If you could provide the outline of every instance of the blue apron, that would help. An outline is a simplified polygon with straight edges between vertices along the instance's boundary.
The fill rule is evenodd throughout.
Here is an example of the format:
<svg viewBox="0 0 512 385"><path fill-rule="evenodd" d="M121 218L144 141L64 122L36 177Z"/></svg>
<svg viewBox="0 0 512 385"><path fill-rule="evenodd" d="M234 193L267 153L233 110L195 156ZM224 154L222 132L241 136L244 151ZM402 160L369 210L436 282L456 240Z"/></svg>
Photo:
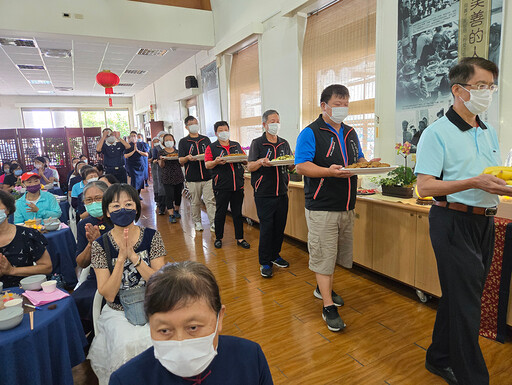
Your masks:
<svg viewBox="0 0 512 385"><path fill-rule="evenodd" d="M143 159L146 158L135 152L132 156L126 159L127 171L131 179L130 183L135 189L139 190L144 187L145 174L144 170L145 168ZM139 151L144 152L145 150L143 143L136 142L136 144ZM130 149L126 152L130 152L134 150L134 146L133 142Z"/></svg>

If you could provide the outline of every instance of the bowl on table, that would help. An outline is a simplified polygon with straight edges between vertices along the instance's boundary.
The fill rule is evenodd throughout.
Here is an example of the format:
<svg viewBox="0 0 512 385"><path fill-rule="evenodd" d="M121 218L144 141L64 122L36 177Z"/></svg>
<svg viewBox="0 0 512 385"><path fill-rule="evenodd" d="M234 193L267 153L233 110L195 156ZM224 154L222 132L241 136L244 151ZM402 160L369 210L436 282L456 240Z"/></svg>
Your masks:
<svg viewBox="0 0 512 385"><path fill-rule="evenodd" d="M17 326L22 322L23 318L24 310L20 307L12 307L10 308L6 308L0 311L0 330L8 330L13 328Z"/></svg>
<svg viewBox="0 0 512 385"><path fill-rule="evenodd" d="M43 292L47 293L51 293L55 291L56 289L57 281L55 280L52 280L44 282L41 285Z"/></svg>
<svg viewBox="0 0 512 385"><path fill-rule="evenodd" d="M15 298L13 299L8 301L4 303L4 306L5 308L18 307L22 308L23 300L19 298Z"/></svg>
<svg viewBox="0 0 512 385"><path fill-rule="evenodd" d="M27 277L21 280L20 283L23 289L26 290L39 290L42 288L41 284L46 281L46 276L41 274L37 275L35 275Z"/></svg>
<svg viewBox="0 0 512 385"><path fill-rule="evenodd" d="M57 230L60 226L60 220L59 218L55 218L51 217L44 220L44 226L45 230L49 231L53 231Z"/></svg>

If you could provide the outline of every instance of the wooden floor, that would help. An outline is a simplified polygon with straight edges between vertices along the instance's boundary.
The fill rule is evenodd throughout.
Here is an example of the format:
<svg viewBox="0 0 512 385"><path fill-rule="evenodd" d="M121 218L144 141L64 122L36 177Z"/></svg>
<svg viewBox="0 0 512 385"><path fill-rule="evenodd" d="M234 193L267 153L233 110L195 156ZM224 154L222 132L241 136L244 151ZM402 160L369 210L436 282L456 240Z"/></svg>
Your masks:
<svg viewBox="0 0 512 385"><path fill-rule="evenodd" d="M308 253L305 245L288 239L284 243L281 255L292 264L288 269L274 269L273 279L263 279L260 275L257 254L259 232L257 226L244 225L245 239L252 245L249 251L236 246L231 218L228 217L223 248L219 250L213 247L213 234L209 231L207 215L203 212L204 232L195 233L188 203L185 199L181 211L182 219L176 224L168 223L167 217L155 215L151 190L143 193L143 216L140 222L148 227L157 228L162 234L170 261L195 260L206 264L214 273L220 285L222 301L227 307L223 333L250 339L260 344L267 358L275 384L344 384L441 385L446 383L424 369L425 350L430 342L437 301L433 300L427 304L420 303L412 289L359 268L348 270L337 267L333 287L345 300L345 306L340 309L340 314L348 326L343 332L335 333L329 331L321 317L322 303L312 295L315 285L314 274L308 270ZM490 374L492 385L512 385L512 342L510 336L504 345L481 337L480 341ZM74 368L75 384L95 384L97 381L87 362Z"/></svg>

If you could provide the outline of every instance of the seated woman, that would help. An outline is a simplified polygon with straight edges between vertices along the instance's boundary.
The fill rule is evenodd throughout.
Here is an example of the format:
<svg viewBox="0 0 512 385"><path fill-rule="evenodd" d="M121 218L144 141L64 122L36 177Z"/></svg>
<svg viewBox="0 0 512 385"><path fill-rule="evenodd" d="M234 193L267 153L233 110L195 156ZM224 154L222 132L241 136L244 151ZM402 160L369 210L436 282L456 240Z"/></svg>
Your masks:
<svg viewBox="0 0 512 385"><path fill-rule="evenodd" d="M106 184L100 181L94 181L88 183L85 187L83 192L85 208L89 214L89 217L82 220L78 223L77 230L77 241L76 260L78 265L82 268L87 268L91 262L91 251L92 243L102 235L112 229L112 226L105 222L102 206L102 200L104 193L108 187ZM93 269L91 268L87 278L72 294L77 306L86 336L93 330L92 309L93 301L97 286L96 276Z"/></svg>
<svg viewBox="0 0 512 385"><path fill-rule="evenodd" d="M197 262L186 261L166 265L151 277L147 285L144 307L149 322L153 346L124 365L111 376L110 385L167 384L219 384L269 385L273 383L268 364L260 346L252 341L232 336L221 336L225 307L221 302L218 285L212 272L205 266Z"/></svg>
<svg viewBox="0 0 512 385"><path fill-rule="evenodd" d="M89 215L85 208L83 200L83 193L84 189L87 184L98 180L99 175L97 170L95 168L87 166L87 167L82 168L81 174L83 181L73 187L73 190L75 190L77 186L80 186L81 190L77 197L73 197L74 191L72 193L72 200L71 205L75 208L76 212L77 221L88 217Z"/></svg>
<svg viewBox="0 0 512 385"><path fill-rule="evenodd" d="M21 180L26 189L26 193L16 201L16 211L14 215L14 223L18 224L23 223L28 220L37 219L60 218L61 214L62 214L61 209L54 195L45 191L41 191L40 176L38 173L28 172L21 175Z"/></svg>
<svg viewBox="0 0 512 385"><path fill-rule="evenodd" d="M4 191L0 191L0 280L3 284L4 288L19 286L20 280L24 277L37 274L42 274L49 275L52 271L52 264L49 253L46 249L47 241L45 237L38 231L34 229L17 226L8 223L7 217L16 211L15 200L12 195Z"/></svg>
<svg viewBox="0 0 512 385"><path fill-rule="evenodd" d="M123 308L122 299L134 293L141 293L141 287L146 287L146 282L152 274L164 265L165 248L161 236L158 231L133 224L141 216L141 205L137 192L132 186L125 184L115 184L108 188L103 197L102 207L106 222L113 225L113 229L94 241L91 247L91 264L96 274L98 291L107 301L97 322L98 327L88 355L91 365L101 384L107 384L111 373L129 360L149 347L151 343L148 325L136 326L128 321L133 317L140 321L140 315L144 319L142 323L146 322L142 307L132 306L135 301L142 305L140 296L134 300L129 307Z"/></svg>
<svg viewBox="0 0 512 385"><path fill-rule="evenodd" d="M72 190L75 184L76 184L82 181L80 174L81 169L87 165L85 162L79 161L75 164L74 169L74 171L68 185L68 196L71 197Z"/></svg>
<svg viewBox="0 0 512 385"><path fill-rule="evenodd" d="M6 174L3 183L4 189L5 191L9 190L10 191L15 187L18 182L20 182L20 178L23 173L21 166L17 163L12 162L10 166L10 170L9 174Z"/></svg>
<svg viewBox="0 0 512 385"><path fill-rule="evenodd" d="M36 157L34 160L34 172L36 172L40 175L41 182L45 187L49 188L53 187L54 182L58 181L54 176L53 171L49 168L49 164L46 163L46 159L43 157Z"/></svg>
<svg viewBox="0 0 512 385"><path fill-rule="evenodd" d="M52 166L51 163L51 162L48 156L44 156L45 161L48 168L52 171L54 180L53 187L59 187L60 189L60 176L56 167Z"/></svg>
<svg viewBox="0 0 512 385"><path fill-rule="evenodd" d="M105 174L101 176L100 176L99 180L104 182L105 183L110 187L113 184L119 183L119 180L112 174Z"/></svg>
<svg viewBox="0 0 512 385"><path fill-rule="evenodd" d="M0 184L3 184L5 177L10 174L10 162L6 162L2 164L2 172L0 176Z"/></svg>

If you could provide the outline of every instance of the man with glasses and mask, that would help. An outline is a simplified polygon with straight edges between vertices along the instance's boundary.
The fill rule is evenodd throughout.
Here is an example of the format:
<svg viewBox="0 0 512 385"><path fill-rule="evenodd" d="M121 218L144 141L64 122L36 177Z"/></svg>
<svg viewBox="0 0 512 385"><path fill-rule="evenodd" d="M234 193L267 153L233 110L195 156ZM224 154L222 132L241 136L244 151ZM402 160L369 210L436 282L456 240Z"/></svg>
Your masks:
<svg viewBox="0 0 512 385"><path fill-rule="evenodd" d="M102 136L96 147L97 153L99 154L103 154L103 165L105 169L105 174L113 174L120 183L127 183L127 173L125 167L124 154L125 150L130 149L130 145L120 137L120 133L116 131L114 133L110 128L105 128L103 131Z"/></svg>
<svg viewBox="0 0 512 385"><path fill-rule="evenodd" d="M297 140L295 162L298 173L304 175L305 213L308 229L309 268L316 274L317 287L314 291L314 297L324 300L322 316L329 330L336 332L344 329L345 325L336 308L344 304L343 298L333 291L333 278L336 262L347 268L351 268L353 260L353 239L354 211L358 177L343 168L356 162L366 162L355 130L343 122L348 115L349 91L345 86L335 83L322 91L320 102L322 112L318 119L302 130Z"/></svg>
<svg viewBox="0 0 512 385"><path fill-rule="evenodd" d="M494 244L494 216L500 195L510 195L511 191L504 181L492 175L482 174L485 167L501 165L500 147L495 129L478 117L487 110L492 101L493 92L497 89L495 82L498 76L498 67L486 58L462 58L449 72L449 76L454 102L445 115L425 129L419 141L415 171L418 176L417 188L420 195L436 197L429 215L431 241L436 257L442 296L439 303L431 344L427 351L425 368L451 384L478 385L489 384L489 374L478 342L481 310L481 298L486 277L490 267Z"/></svg>
<svg viewBox="0 0 512 385"><path fill-rule="evenodd" d="M248 169L251 173L251 183L254 189L254 196L259 222L260 220L259 253L260 274L265 278L271 278L273 274L273 265L284 268L289 267L289 263L284 259L280 255L287 220L288 206L288 184L289 180L288 169L293 169L295 166L274 166L270 161L279 157L292 154L289 144L286 140L278 136L280 125L280 116L276 110L267 110L262 117L264 132L262 136L253 140L250 149L248 160Z"/></svg>

